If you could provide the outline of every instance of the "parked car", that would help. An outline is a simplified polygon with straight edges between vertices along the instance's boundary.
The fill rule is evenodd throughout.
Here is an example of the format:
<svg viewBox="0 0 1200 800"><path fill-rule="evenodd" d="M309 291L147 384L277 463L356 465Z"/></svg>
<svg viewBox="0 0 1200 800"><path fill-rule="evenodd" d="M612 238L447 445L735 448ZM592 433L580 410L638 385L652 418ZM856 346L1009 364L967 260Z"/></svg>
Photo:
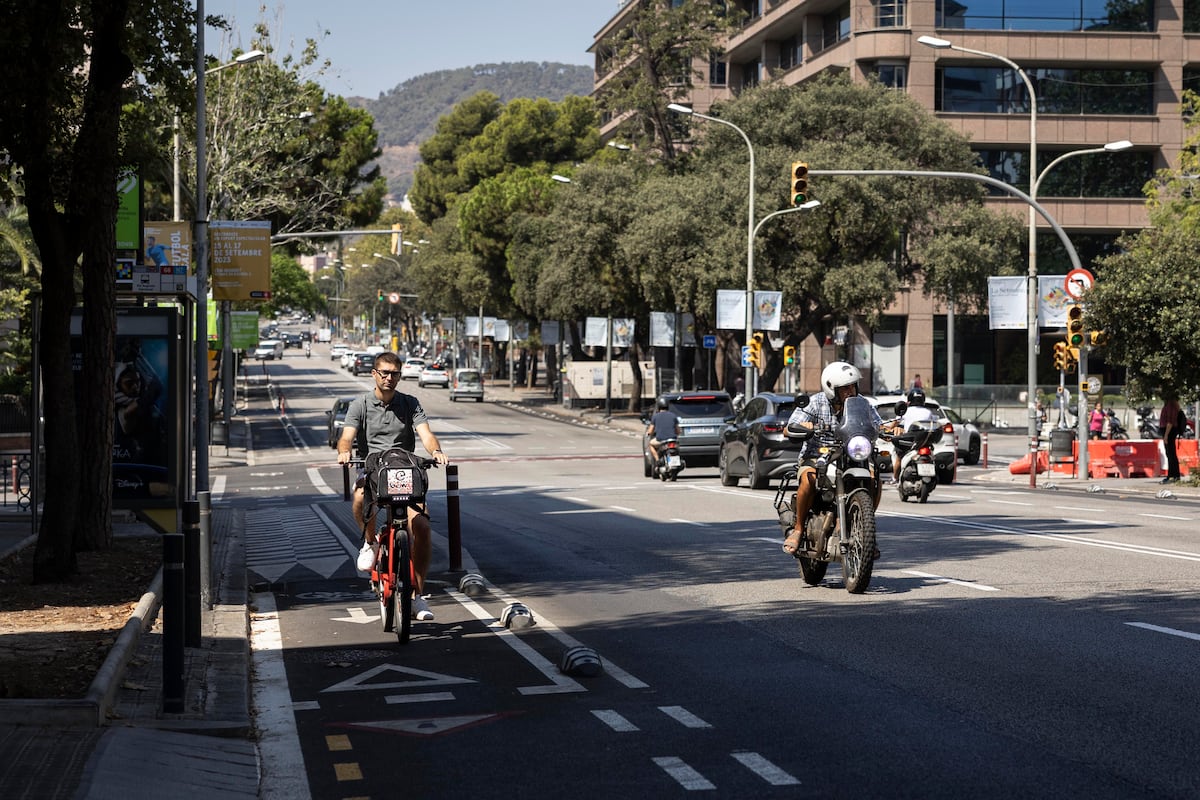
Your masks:
<svg viewBox="0 0 1200 800"><path fill-rule="evenodd" d="M363 352L356 355L352 364L349 370L356 376L363 374L369 374L374 367L375 355Z"/></svg>
<svg viewBox="0 0 1200 800"><path fill-rule="evenodd" d="M933 446L933 455L939 484L953 483L956 476L958 453L955 447L952 424L936 401L927 398L926 407L938 416L939 422L943 427L943 435L940 441ZM867 397L885 422L895 418L895 409L897 402L906 401L905 395L886 395L888 396ZM879 454L878 469L882 472L891 472L893 445L884 439L880 439L876 441Z"/></svg>
<svg viewBox="0 0 1200 800"><path fill-rule="evenodd" d="M751 399L722 430L718 468L722 485L735 486L740 477L747 477L751 489L767 489L770 478L779 476L795 465L804 443L789 439L785 433L786 423L795 407L795 396L790 394L760 393Z"/></svg>
<svg viewBox="0 0 1200 800"><path fill-rule="evenodd" d="M280 340L271 339L260 341L253 352L253 357L257 359L268 360L282 359L284 355L284 343Z"/></svg>
<svg viewBox="0 0 1200 800"><path fill-rule="evenodd" d="M423 387L429 385L438 385L448 389L450 378L447 368L439 362L432 362L424 366L418 376L418 386Z"/></svg>
<svg viewBox="0 0 1200 800"><path fill-rule="evenodd" d="M347 411L353 397L342 397L335 400L331 409L326 411L328 423L327 443L332 448L336 448L338 439L340 438Z"/></svg>
<svg viewBox="0 0 1200 800"><path fill-rule="evenodd" d="M330 352L330 356L331 360L339 360L351 349L344 343L331 345Z"/></svg>
<svg viewBox="0 0 1200 800"><path fill-rule="evenodd" d="M343 368L352 372L355 361L362 351L348 350L342 357L340 363Z"/></svg>
<svg viewBox="0 0 1200 800"><path fill-rule="evenodd" d="M413 379L419 379L421 373L427 362L421 358L409 358L403 363L400 376L402 380Z"/></svg>
<svg viewBox="0 0 1200 800"><path fill-rule="evenodd" d="M481 373L477 369L465 368L456 370L449 386L449 396L451 401L472 398L477 402L482 402L484 397L483 380Z"/></svg>
<svg viewBox="0 0 1200 800"><path fill-rule="evenodd" d="M958 457L967 465L974 465L978 463L981 457L982 437L978 427L972 422L967 420L952 409L939 407L936 401L927 401L927 405L938 406L942 415L948 418L953 428L953 432L957 439Z"/></svg>
<svg viewBox="0 0 1200 800"><path fill-rule="evenodd" d="M680 434L677 438L680 454L688 467L705 466L714 467L718 465L721 440L721 430L734 413L730 396L723 391L664 392L659 399L666 399L669 409L680 418ZM652 465L649 458L648 438L643 434L642 441L644 472L646 478L652 476ZM647 423L653 412L643 417Z"/></svg>

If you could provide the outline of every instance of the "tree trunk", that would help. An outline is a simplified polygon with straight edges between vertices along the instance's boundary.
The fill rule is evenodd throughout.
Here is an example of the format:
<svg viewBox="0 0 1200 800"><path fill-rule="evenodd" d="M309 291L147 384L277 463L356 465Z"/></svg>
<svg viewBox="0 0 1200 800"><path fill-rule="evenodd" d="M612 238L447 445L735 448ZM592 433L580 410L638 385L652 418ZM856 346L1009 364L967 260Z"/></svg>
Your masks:
<svg viewBox="0 0 1200 800"><path fill-rule="evenodd" d="M631 368L633 381L633 391L629 399L627 410L633 412L641 411L641 398L643 393L644 377L640 368L641 354L640 344L635 340L627 352Z"/></svg>

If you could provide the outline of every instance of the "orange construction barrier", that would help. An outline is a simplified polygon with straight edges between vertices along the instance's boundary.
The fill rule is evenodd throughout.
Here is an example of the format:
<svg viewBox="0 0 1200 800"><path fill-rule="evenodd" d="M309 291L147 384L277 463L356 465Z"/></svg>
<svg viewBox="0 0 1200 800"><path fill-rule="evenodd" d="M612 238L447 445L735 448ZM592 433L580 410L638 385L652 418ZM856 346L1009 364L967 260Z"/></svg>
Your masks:
<svg viewBox="0 0 1200 800"><path fill-rule="evenodd" d="M1088 441L1089 473L1093 478L1114 477L1159 477L1162 473L1160 466L1161 453L1160 440L1092 440Z"/></svg>
<svg viewBox="0 0 1200 800"><path fill-rule="evenodd" d="M1195 439L1179 439L1176 443L1176 452L1179 459L1181 476L1187 476L1193 470L1200 470L1200 452L1198 449L1199 442Z"/></svg>
<svg viewBox="0 0 1200 800"><path fill-rule="evenodd" d="M1027 454L1011 463L1008 468L1011 474L1018 475L1029 475L1031 456ZM1036 470L1038 475L1044 472L1049 468L1048 454L1044 451L1037 452L1037 463Z"/></svg>

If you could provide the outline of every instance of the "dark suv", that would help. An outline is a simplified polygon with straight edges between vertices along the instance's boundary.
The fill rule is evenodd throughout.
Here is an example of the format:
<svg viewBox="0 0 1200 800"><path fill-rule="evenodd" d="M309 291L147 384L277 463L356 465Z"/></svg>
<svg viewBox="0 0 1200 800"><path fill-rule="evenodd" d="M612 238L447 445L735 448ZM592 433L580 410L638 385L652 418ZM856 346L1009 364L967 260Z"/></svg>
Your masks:
<svg viewBox="0 0 1200 800"><path fill-rule="evenodd" d="M677 440L681 456L688 467L706 466L717 467L721 441L721 431L727 420L735 415L730 397L725 391L692 391L661 394L659 400L666 399L669 409L679 417L680 434ZM643 456L645 477L651 476L652 472L648 451L648 438L643 434ZM655 411L651 411L644 418L647 424Z"/></svg>

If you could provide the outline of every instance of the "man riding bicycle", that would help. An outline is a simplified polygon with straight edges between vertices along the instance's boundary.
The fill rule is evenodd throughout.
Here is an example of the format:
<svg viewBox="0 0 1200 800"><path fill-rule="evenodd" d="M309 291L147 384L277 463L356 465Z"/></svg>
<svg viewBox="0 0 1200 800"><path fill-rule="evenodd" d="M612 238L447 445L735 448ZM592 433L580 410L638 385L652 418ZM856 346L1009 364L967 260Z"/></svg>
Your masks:
<svg viewBox="0 0 1200 800"><path fill-rule="evenodd" d="M376 355L372 371L375 382L374 390L356 398L350 403L338 447L337 461L340 465L349 462L355 441L361 429L365 435L365 457L397 447L413 452L417 435L428 454L443 466L449 462L429 424L427 416L416 397L396 391L402 365L398 356L390 351ZM413 601L413 616L419 620L433 620L433 614L423 597L425 576L431 560L431 529L426 511L408 508L408 524L413 537L413 562L415 574L415 591ZM364 495L365 473L360 473L355 485L353 501L353 513L364 529L364 542L355 566L362 571L369 571L374 564L378 548L373 517L368 525Z"/></svg>

